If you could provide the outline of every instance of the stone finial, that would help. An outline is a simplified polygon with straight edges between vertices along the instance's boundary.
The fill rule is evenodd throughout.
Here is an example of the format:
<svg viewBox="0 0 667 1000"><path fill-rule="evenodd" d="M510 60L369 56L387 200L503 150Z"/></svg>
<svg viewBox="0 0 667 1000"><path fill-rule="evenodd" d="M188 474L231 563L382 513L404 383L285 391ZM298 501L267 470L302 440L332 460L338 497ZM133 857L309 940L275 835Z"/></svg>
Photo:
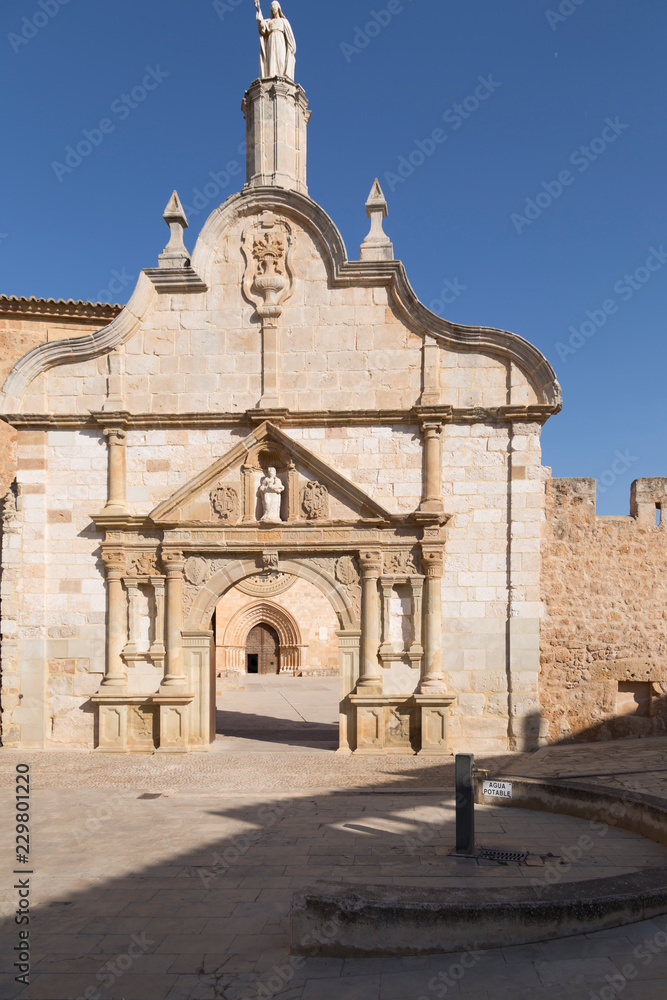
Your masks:
<svg viewBox="0 0 667 1000"><path fill-rule="evenodd" d="M370 261L394 260L393 246L390 239L383 231L383 219L387 217L388 213L387 203L377 178L376 178L366 203L367 214L371 221L370 232L361 245L360 259Z"/></svg>
<svg viewBox="0 0 667 1000"><path fill-rule="evenodd" d="M170 228L171 234L169 242L159 257L159 268L181 268L190 266L190 257L183 240L183 230L188 227L188 222L177 192L174 191L165 209L163 217Z"/></svg>

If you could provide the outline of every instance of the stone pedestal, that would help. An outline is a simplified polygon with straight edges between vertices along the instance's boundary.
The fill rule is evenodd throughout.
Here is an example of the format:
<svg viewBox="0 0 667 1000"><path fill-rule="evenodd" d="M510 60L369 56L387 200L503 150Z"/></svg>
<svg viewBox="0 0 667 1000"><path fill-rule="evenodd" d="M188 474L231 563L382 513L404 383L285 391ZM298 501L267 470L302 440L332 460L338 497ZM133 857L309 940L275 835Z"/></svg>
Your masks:
<svg viewBox="0 0 667 1000"><path fill-rule="evenodd" d="M426 756L441 756L448 753L448 733L447 726L449 706L455 702L455 696L444 696L440 694L419 694L414 696L414 702L419 714L419 728L421 736L421 745L417 755Z"/></svg>
<svg viewBox="0 0 667 1000"><path fill-rule="evenodd" d="M97 714L97 752L118 753L186 752L191 749L203 749L200 745L190 746L189 715L196 695L189 693L170 695L131 695L113 692L101 692L90 697Z"/></svg>
<svg viewBox="0 0 667 1000"><path fill-rule="evenodd" d="M256 80L246 93L242 107L246 120L246 133L247 187L275 186L297 191L307 195L307 126L310 116L306 94L300 86L283 78Z"/></svg>
<svg viewBox="0 0 667 1000"><path fill-rule="evenodd" d="M443 756L449 754L447 724L449 707L456 702L456 696L439 693L408 696L392 695L354 694L349 697L349 701L356 711L356 755L414 754Z"/></svg>

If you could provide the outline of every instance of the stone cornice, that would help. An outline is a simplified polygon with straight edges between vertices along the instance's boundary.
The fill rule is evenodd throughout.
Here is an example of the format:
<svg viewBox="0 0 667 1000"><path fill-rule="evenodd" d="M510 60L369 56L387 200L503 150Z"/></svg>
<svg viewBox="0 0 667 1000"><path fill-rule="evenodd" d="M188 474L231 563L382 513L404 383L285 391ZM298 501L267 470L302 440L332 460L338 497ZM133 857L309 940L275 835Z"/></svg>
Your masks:
<svg viewBox="0 0 667 1000"><path fill-rule="evenodd" d="M109 324L122 310L123 305L79 300L59 300L30 297L24 297L0 295L0 318L20 318L58 321L64 319L77 320L83 322L98 321L103 325Z"/></svg>
<svg viewBox="0 0 667 1000"><path fill-rule="evenodd" d="M531 406L518 406L454 408L449 406L403 410L358 410L335 411L329 410L279 411L252 410L245 413L196 412L180 414L131 414L127 412L53 415L33 414L5 414L0 418L18 429L38 429L122 426L126 429L201 428L209 429L227 427L254 426L268 420L284 427L333 426L359 425L368 426L394 424L419 424L425 420L439 421L445 424L507 423L522 422L544 424L549 417L559 411L560 405L535 405Z"/></svg>

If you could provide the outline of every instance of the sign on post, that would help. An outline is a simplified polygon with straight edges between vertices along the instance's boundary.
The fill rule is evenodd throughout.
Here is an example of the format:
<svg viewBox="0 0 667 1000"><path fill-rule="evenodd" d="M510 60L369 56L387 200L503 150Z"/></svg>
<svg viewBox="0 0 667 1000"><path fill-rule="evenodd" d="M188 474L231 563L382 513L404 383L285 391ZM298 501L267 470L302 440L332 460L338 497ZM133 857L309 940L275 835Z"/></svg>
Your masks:
<svg viewBox="0 0 667 1000"><path fill-rule="evenodd" d="M483 783L483 794L486 796L508 799L512 799L512 782L485 780Z"/></svg>

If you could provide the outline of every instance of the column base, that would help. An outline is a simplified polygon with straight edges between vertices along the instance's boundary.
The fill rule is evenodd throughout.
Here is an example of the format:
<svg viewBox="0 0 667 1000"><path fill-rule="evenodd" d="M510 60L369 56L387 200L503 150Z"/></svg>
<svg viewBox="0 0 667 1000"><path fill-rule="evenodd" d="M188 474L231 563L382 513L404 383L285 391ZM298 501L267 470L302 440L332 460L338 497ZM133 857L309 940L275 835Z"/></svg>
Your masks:
<svg viewBox="0 0 667 1000"><path fill-rule="evenodd" d="M425 680L421 681L419 688L419 695L432 695L437 696L446 695L447 691L444 679L436 681Z"/></svg>
<svg viewBox="0 0 667 1000"><path fill-rule="evenodd" d="M105 506L100 513L100 516L123 517L130 517L131 513L128 508L120 504L110 503Z"/></svg>
<svg viewBox="0 0 667 1000"><path fill-rule="evenodd" d="M356 689L359 693L370 694L381 694L383 688L382 681L379 677L377 680L367 681L360 680L357 682Z"/></svg>
<svg viewBox="0 0 667 1000"><path fill-rule="evenodd" d="M188 679L185 675L170 678L162 682L159 689L160 694L164 693L176 695L185 690L187 685Z"/></svg>

